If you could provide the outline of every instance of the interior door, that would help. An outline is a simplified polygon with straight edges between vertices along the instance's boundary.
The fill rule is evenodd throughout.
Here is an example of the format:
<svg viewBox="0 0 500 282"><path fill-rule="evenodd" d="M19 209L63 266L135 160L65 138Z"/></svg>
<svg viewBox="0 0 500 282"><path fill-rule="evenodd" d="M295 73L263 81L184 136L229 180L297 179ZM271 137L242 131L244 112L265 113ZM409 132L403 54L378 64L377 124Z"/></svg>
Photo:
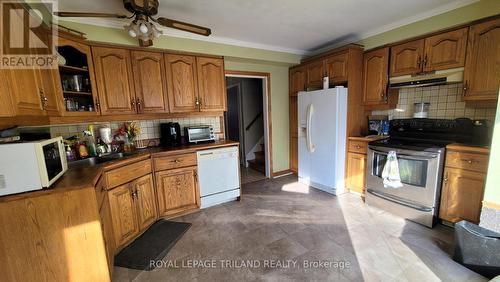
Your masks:
<svg viewBox="0 0 500 282"><path fill-rule="evenodd" d="M116 48L93 47L92 50L96 75L97 85L101 107L101 113L104 115L129 114L136 113L136 104L130 54L129 50Z"/></svg>
<svg viewBox="0 0 500 282"><path fill-rule="evenodd" d="M165 54L165 62L167 79L168 95L169 108L171 113L189 112L193 112L198 110L196 101L198 97L197 74L196 69L196 60L194 56L189 56L170 54Z"/></svg>
<svg viewBox="0 0 500 282"><path fill-rule="evenodd" d="M418 73L422 71L422 65L424 50L424 39L420 39L391 47L390 74L392 76L396 76L409 75Z"/></svg>
<svg viewBox="0 0 500 282"><path fill-rule="evenodd" d="M134 181L133 185L135 190L137 203L137 210L139 230L143 230L147 228L150 224L154 223L157 218L156 197L153 182L152 175L148 174Z"/></svg>
<svg viewBox="0 0 500 282"><path fill-rule="evenodd" d="M197 72L199 95L200 111L226 111L226 93L225 84L224 63L223 59L214 58L196 57L197 67Z"/></svg>
<svg viewBox="0 0 500 282"><path fill-rule="evenodd" d="M132 193L131 183L128 183L108 191L108 197L111 213L115 238L115 242L117 246L122 246L134 237L139 231L137 221L135 205Z"/></svg>
<svg viewBox="0 0 500 282"><path fill-rule="evenodd" d="M185 168L175 169L157 172L156 175L156 180L158 192L158 207L160 215L164 216L177 213L186 210L199 207L199 194L196 177L196 167L187 167Z"/></svg>
<svg viewBox="0 0 500 282"><path fill-rule="evenodd" d="M164 60L162 53L154 52L132 51L132 63L137 107L138 113L161 113L168 112L168 99L166 83L165 79L166 77Z"/></svg>
<svg viewBox="0 0 500 282"><path fill-rule="evenodd" d="M467 40L468 28L464 28L457 30L448 32L429 37L425 39L425 52L423 70L428 71L441 70L453 68L463 67L465 63L465 55Z"/></svg>

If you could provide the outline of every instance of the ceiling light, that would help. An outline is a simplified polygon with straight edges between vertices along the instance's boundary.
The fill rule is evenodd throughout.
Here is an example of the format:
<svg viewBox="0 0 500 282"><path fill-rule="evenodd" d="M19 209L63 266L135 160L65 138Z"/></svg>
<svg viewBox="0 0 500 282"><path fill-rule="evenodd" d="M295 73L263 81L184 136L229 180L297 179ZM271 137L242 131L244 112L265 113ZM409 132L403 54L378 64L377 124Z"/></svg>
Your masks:
<svg viewBox="0 0 500 282"><path fill-rule="evenodd" d="M143 23L142 25L141 23L139 28L141 32L145 34L148 33L149 30L147 26L145 26L147 25Z"/></svg>

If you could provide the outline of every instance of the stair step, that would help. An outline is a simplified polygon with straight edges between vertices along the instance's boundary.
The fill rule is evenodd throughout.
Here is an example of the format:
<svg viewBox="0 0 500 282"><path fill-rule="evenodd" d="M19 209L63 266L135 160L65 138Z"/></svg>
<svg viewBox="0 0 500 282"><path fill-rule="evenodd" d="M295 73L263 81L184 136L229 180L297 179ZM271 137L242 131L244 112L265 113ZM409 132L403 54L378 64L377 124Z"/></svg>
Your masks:
<svg viewBox="0 0 500 282"><path fill-rule="evenodd" d="M248 160L249 167L255 170L259 171L263 173L265 173L265 164L255 160Z"/></svg>
<svg viewBox="0 0 500 282"><path fill-rule="evenodd" d="M263 143L260 144L260 148L261 150L259 151L265 151L265 147Z"/></svg>

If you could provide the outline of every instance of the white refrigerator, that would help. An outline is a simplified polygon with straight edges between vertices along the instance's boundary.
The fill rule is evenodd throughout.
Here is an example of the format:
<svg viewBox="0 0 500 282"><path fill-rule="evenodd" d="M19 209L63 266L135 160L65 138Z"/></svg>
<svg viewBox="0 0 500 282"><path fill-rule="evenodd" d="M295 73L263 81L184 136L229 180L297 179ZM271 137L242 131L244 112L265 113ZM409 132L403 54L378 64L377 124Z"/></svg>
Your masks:
<svg viewBox="0 0 500 282"><path fill-rule="evenodd" d="M345 184L344 180L345 172L346 144L347 102L348 88L340 87L335 88L306 92L299 92L298 97L298 170L299 182L335 195L343 194L345 190Z"/></svg>

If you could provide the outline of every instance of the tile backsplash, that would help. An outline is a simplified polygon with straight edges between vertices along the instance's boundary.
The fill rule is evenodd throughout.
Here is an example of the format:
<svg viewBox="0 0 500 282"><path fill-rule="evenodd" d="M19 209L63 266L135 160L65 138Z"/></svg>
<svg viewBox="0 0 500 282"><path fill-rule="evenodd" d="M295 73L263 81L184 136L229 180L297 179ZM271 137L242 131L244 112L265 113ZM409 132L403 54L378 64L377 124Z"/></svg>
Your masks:
<svg viewBox="0 0 500 282"><path fill-rule="evenodd" d="M414 103L423 102L430 102L429 114L429 118L433 118L452 119L464 117L472 119L486 119L491 121L495 121L496 108L476 108L468 106L461 99L463 88L462 83L445 85L411 88L404 88L399 90L399 97L396 109L387 110L379 111L381 110L372 111L372 115L387 115L391 118L409 118L413 117L414 107Z"/></svg>
<svg viewBox="0 0 500 282"><path fill-rule="evenodd" d="M214 128L214 132L219 133L221 132L221 126L220 117L190 117L188 118L162 119L150 120L128 121L131 122L136 122L140 129L140 133L136 140L156 139L160 138L160 123L171 122L178 122L181 127L181 135L185 135L183 128L187 126L200 125L210 125ZM76 135L81 135L82 131L87 130L89 124L77 124L73 125L66 125L50 126L50 131L51 137L62 136L65 138ZM93 123L94 126L95 136L99 136L99 128L104 127L111 127L113 134L119 127L123 126L123 122L102 122L98 123Z"/></svg>

